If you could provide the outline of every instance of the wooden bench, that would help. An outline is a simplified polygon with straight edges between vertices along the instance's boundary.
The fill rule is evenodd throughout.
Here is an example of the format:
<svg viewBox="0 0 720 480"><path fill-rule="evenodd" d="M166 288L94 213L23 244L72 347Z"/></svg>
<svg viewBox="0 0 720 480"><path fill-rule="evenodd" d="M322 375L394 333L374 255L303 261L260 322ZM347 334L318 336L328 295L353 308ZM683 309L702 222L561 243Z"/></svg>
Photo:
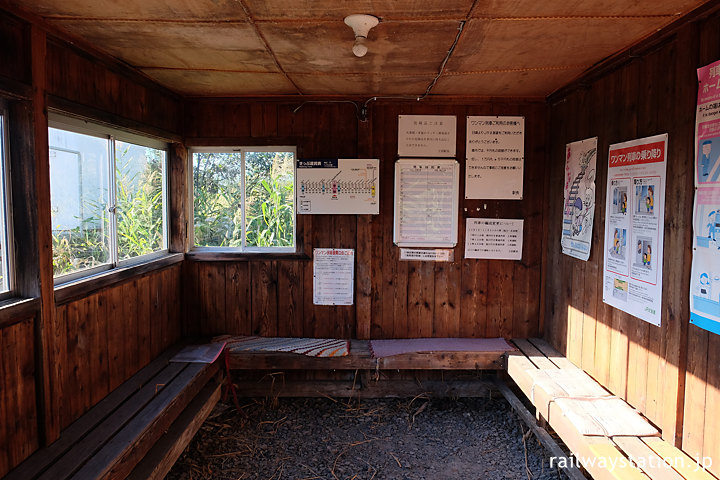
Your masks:
<svg viewBox="0 0 720 480"><path fill-rule="evenodd" d="M584 372L556 351L542 339L512 340L520 350L509 354L507 364L508 374L536 408L537 416L551 426L586 470L596 479L667 480L717 480L713 475L699 467L696 461L680 450L660 438L658 434L648 433L655 428L643 418L638 419L647 425L636 424L645 433L616 435L587 435L579 431L567 415L576 413L567 411L568 400L575 402L612 402L616 405L619 400L604 389ZM565 389L570 391L563 392L562 381L554 384L552 378L561 379L566 377ZM556 459L555 464L562 466L562 459ZM558 403L565 404L565 411Z"/></svg>
<svg viewBox="0 0 720 480"><path fill-rule="evenodd" d="M221 374L218 364L186 363L169 362L178 351L179 347L168 350L116 389L62 432L60 438L52 444L38 451L8 474L5 480L123 479L162 479L220 398Z"/></svg>

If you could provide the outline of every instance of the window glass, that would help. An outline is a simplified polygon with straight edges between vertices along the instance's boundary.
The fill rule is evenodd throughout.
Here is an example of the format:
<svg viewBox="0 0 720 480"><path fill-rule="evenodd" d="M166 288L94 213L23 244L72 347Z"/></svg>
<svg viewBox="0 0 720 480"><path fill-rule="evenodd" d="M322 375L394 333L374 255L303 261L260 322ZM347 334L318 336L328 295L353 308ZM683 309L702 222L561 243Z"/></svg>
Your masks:
<svg viewBox="0 0 720 480"><path fill-rule="evenodd" d="M10 260L8 239L10 238L8 230L9 220L8 214L6 181L7 177L6 172L5 142L6 134L5 116L0 114L0 293L7 293L12 289L10 273Z"/></svg>
<svg viewBox="0 0 720 480"><path fill-rule="evenodd" d="M245 218L246 234L246 245L254 247L286 247L294 245L294 231L293 227L294 213L294 156L292 152L245 152L246 168L246 214Z"/></svg>
<svg viewBox="0 0 720 480"><path fill-rule="evenodd" d="M166 244L164 224L165 220L164 193L164 168L166 157L166 151L115 140L115 169L118 255L119 261L147 254L164 249Z"/></svg>
<svg viewBox="0 0 720 480"><path fill-rule="evenodd" d="M274 250L293 251L295 244L294 172L295 166L295 152L281 148L200 148L192 154L193 167L194 245L204 247L227 247L254 250Z"/></svg>
<svg viewBox="0 0 720 480"><path fill-rule="evenodd" d="M51 114L49 133L50 181L54 276L57 283L69 281L123 264L142 261L153 255L160 255L167 251L167 155L165 143L96 124Z"/></svg>
<svg viewBox="0 0 720 480"><path fill-rule="evenodd" d="M240 247L242 242L242 153L234 153L211 152L209 153L193 153L194 228L195 245L202 246Z"/></svg>
<svg viewBox="0 0 720 480"><path fill-rule="evenodd" d="M49 133L49 142L53 260L54 275L57 276L92 268L110 262L110 221L109 212L108 139L50 128Z"/></svg>

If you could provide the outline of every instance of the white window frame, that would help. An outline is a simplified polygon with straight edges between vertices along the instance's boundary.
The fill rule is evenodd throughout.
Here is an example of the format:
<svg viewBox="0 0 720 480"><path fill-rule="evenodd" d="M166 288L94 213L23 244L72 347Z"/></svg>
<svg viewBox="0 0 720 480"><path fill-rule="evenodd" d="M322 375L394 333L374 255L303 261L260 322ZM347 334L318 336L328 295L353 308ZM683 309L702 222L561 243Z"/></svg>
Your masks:
<svg viewBox="0 0 720 480"><path fill-rule="evenodd" d="M0 293L0 301L13 297L16 284L15 271L14 242L12 214L12 209L10 175L10 157L8 121L9 113L4 103L0 99L0 141L2 144L0 159L0 208L4 211L5 225L5 251L3 252L6 256L7 291Z"/></svg>
<svg viewBox="0 0 720 480"><path fill-rule="evenodd" d="M224 146L214 147L202 146L204 147L189 147L188 158L188 181L189 215L191 226L188 233L190 249L195 252L240 253L297 253L297 208L295 204L297 171L297 146ZM246 209L245 202L246 198L245 157L246 152L292 152L294 160L293 171L293 190L292 194L293 204L293 245L288 247L258 247L246 245ZM241 172L242 210L241 215L242 243L240 247L200 246L195 244L194 213L194 162L193 157L195 153L241 153Z"/></svg>
<svg viewBox="0 0 720 480"><path fill-rule="evenodd" d="M108 141L108 200L107 210L111 215L109 241L110 258L107 263L90 268L54 277L55 286L68 283L119 267L127 267L143 263L167 255L169 251L170 231L169 227L168 180L169 167L168 163L169 155L169 146L168 142L154 137L136 134L124 131L114 127L86 120L68 116L55 112L48 112L48 127L75 133L104 139ZM115 146L115 141L120 141L164 151L166 156L162 167L163 173L162 189L163 241L163 249L123 260L119 260L116 203L117 196Z"/></svg>

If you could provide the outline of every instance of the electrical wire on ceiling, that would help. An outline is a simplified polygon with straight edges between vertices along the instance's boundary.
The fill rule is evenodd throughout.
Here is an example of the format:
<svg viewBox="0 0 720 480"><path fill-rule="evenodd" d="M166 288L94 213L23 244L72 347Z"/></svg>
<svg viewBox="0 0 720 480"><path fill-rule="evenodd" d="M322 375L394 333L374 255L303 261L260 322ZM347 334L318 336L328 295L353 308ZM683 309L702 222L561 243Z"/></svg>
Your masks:
<svg viewBox="0 0 720 480"><path fill-rule="evenodd" d="M458 30L456 36L445 57L441 64L439 71L430 83L424 93L421 95L375 96L369 97L361 106L358 102L350 100L311 100L305 101L293 110L293 114L297 112L308 103L349 103L353 104L356 110L356 118L362 122L366 122L368 117L368 106L370 102L381 100L411 100L420 101L424 99L428 96L435 85L444 72L446 66L458 43L467 20L459 21Z"/></svg>

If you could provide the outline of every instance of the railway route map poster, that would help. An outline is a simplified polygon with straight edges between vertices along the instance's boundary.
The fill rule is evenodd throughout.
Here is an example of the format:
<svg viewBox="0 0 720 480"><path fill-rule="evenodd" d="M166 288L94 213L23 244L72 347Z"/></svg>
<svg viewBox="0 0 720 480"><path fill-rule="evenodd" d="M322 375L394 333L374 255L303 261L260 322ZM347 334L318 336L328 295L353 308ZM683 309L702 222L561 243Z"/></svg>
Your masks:
<svg viewBox="0 0 720 480"><path fill-rule="evenodd" d="M456 116L452 115L398 115L398 157L423 157L427 158L442 157L456 157Z"/></svg>
<svg viewBox="0 0 720 480"><path fill-rule="evenodd" d="M453 247L457 244L458 230L459 163L453 159L399 159L395 165L395 198L393 239L395 244L401 247Z"/></svg>
<svg viewBox="0 0 720 480"><path fill-rule="evenodd" d="M524 117L496 116L467 116L466 132L465 199L502 199L521 200L523 196L524 146Z"/></svg>
<svg viewBox="0 0 720 480"><path fill-rule="evenodd" d="M690 323L720 335L720 134L720 60L697 70L699 87L696 114L695 153L695 194L693 220L693 252L690 287Z"/></svg>
<svg viewBox="0 0 720 480"><path fill-rule="evenodd" d="M304 159L297 160L296 177L297 213L302 214L379 214L379 159Z"/></svg>
<svg viewBox="0 0 720 480"><path fill-rule="evenodd" d="M666 182L667 134L663 134L613 145L609 148L605 226L603 302L657 326L660 326L661 320L665 188Z"/></svg>
<svg viewBox="0 0 720 480"><path fill-rule="evenodd" d="M588 139L567 144L566 151L565 177L563 207L563 221L561 239L562 253L586 261L590 255L595 205L595 190L597 147L598 137Z"/></svg>
<svg viewBox="0 0 720 480"><path fill-rule="evenodd" d="M313 248L313 305L352 305L354 288L354 263L355 253L354 249Z"/></svg>

